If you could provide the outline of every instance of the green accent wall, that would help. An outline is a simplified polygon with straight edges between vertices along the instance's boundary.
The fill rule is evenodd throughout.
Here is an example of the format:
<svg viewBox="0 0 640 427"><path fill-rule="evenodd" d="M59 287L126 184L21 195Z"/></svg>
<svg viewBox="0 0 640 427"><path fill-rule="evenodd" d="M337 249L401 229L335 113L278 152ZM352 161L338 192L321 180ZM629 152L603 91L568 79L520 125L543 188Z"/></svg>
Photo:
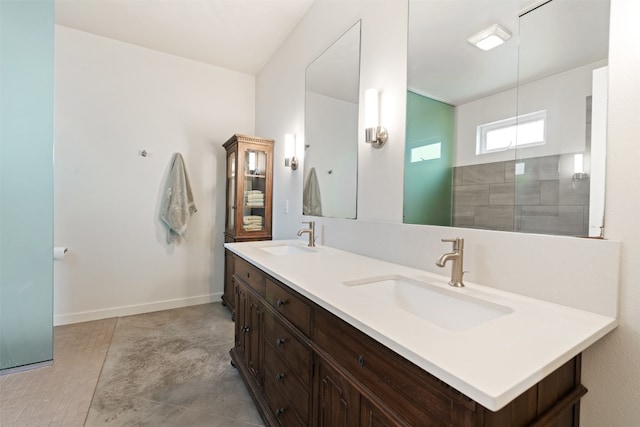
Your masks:
<svg viewBox="0 0 640 427"><path fill-rule="evenodd" d="M0 370L53 360L53 212L54 48L54 0L11 1L0 0Z"/></svg>
<svg viewBox="0 0 640 427"><path fill-rule="evenodd" d="M407 121L405 155L403 222L413 224L426 224L448 226L452 225L452 192L454 141L455 111L453 106L408 91L407 96ZM440 143L440 158L412 162L412 150Z"/></svg>

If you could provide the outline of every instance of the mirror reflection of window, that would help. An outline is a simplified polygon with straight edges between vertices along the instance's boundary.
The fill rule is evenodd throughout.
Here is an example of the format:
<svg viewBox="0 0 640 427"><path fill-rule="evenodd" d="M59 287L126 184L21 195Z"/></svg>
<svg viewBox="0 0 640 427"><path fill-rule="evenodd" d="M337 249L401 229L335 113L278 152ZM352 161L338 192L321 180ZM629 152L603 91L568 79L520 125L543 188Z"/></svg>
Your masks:
<svg viewBox="0 0 640 427"><path fill-rule="evenodd" d="M546 118L546 111L538 112L519 116L491 123L484 124L477 127L478 131L476 154L480 155L488 153L537 145L541 145L545 143Z"/></svg>
<svg viewBox="0 0 640 427"><path fill-rule="evenodd" d="M604 161L606 141L606 102L609 20L609 0L552 0L530 11L531 0L503 0L435 2L427 0L409 0L408 80L405 156L404 222L411 223L574 236L598 236L602 229L604 206ZM443 137L442 156L451 162L419 161L416 154L422 141L446 133L451 134L450 147ZM437 130L432 128L447 122L442 115L425 107L434 103L451 108L452 124ZM476 44L485 33L502 39L490 49Z"/></svg>

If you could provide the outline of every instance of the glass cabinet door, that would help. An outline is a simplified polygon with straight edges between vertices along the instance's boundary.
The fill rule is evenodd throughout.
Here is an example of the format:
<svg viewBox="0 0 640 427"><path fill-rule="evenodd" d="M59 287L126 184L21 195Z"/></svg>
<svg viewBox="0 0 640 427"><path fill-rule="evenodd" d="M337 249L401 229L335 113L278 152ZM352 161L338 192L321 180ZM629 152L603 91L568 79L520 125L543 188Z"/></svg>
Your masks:
<svg viewBox="0 0 640 427"><path fill-rule="evenodd" d="M248 148L243 151L244 155L243 159L244 179L243 184L244 190L242 208L242 227L244 232L256 232L263 231L265 227L266 207L267 171L267 152L257 149Z"/></svg>
<svg viewBox="0 0 640 427"><path fill-rule="evenodd" d="M226 198L227 202L226 223L226 229L229 231L234 229L235 225L236 199L236 151L232 151L228 153L227 160L227 189L226 187L227 194Z"/></svg>

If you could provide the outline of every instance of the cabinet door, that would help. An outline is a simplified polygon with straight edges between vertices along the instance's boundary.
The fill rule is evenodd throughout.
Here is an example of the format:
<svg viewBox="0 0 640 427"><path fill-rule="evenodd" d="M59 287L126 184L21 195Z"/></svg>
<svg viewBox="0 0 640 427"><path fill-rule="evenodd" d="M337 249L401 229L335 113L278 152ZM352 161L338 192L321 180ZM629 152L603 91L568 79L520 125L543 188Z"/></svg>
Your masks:
<svg viewBox="0 0 640 427"><path fill-rule="evenodd" d="M235 332L236 341L235 346L236 350L244 364L255 378L257 383L261 385L262 375L262 358L263 350L262 343L264 310L259 299L250 292L245 284L238 280L235 281L236 295L236 309Z"/></svg>
<svg viewBox="0 0 640 427"><path fill-rule="evenodd" d="M247 291L244 285L241 284L236 280L234 285L235 291L235 305L236 309L235 320L235 347L238 353L244 361L246 358L245 353L247 336L246 329L248 327L246 314L247 295Z"/></svg>
<svg viewBox="0 0 640 427"><path fill-rule="evenodd" d="M238 183L238 191L236 197L237 210L236 214L237 228L237 236L246 237L271 235L271 211L272 155L271 148L256 144L242 144L238 150L239 172L241 179Z"/></svg>
<svg viewBox="0 0 640 427"><path fill-rule="evenodd" d="M318 426L323 427L351 427L360 425L360 394L348 380L321 358L318 358L318 397L317 395Z"/></svg>
<svg viewBox="0 0 640 427"><path fill-rule="evenodd" d="M262 359L263 349L262 345L263 327L263 319L264 311L259 300L254 296L249 294L247 300L247 310L246 314L248 326L246 333L245 349L246 353L246 363L251 372L260 385L262 382Z"/></svg>
<svg viewBox="0 0 640 427"><path fill-rule="evenodd" d="M234 274L234 256L229 250L225 249L225 256L224 279L224 290L222 298L223 303L227 305L232 315L232 320L236 319L235 318L235 290L233 274Z"/></svg>
<svg viewBox="0 0 640 427"><path fill-rule="evenodd" d="M372 403L362 395L361 400L361 416L360 427L407 427L408 424L398 419L392 415L381 410L372 404Z"/></svg>
<svg viewBox="0 0 640 427"><path fill-rule="evenodd" d="M236 160L237 153L235 149L227 153L227 164L226 169L227 173L226 186L226 218L225 225L226 233L235 234L236 216L236 206L237 202L236 198L237 192L237 183Z"/></svg>

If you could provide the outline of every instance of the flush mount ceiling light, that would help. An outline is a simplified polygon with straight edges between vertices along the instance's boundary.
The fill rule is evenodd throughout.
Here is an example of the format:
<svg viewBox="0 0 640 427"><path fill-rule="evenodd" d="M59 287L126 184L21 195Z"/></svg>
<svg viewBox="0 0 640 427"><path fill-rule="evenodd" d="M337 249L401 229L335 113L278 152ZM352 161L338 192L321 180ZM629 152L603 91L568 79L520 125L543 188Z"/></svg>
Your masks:
<svg viewBox="0 0 640 427"><path fill-rule="evenodd" d="M497 24L491 26L468 38L468 42L483 50L487 51L500 45L511 38L511 34L507 29Z"/></svg>

